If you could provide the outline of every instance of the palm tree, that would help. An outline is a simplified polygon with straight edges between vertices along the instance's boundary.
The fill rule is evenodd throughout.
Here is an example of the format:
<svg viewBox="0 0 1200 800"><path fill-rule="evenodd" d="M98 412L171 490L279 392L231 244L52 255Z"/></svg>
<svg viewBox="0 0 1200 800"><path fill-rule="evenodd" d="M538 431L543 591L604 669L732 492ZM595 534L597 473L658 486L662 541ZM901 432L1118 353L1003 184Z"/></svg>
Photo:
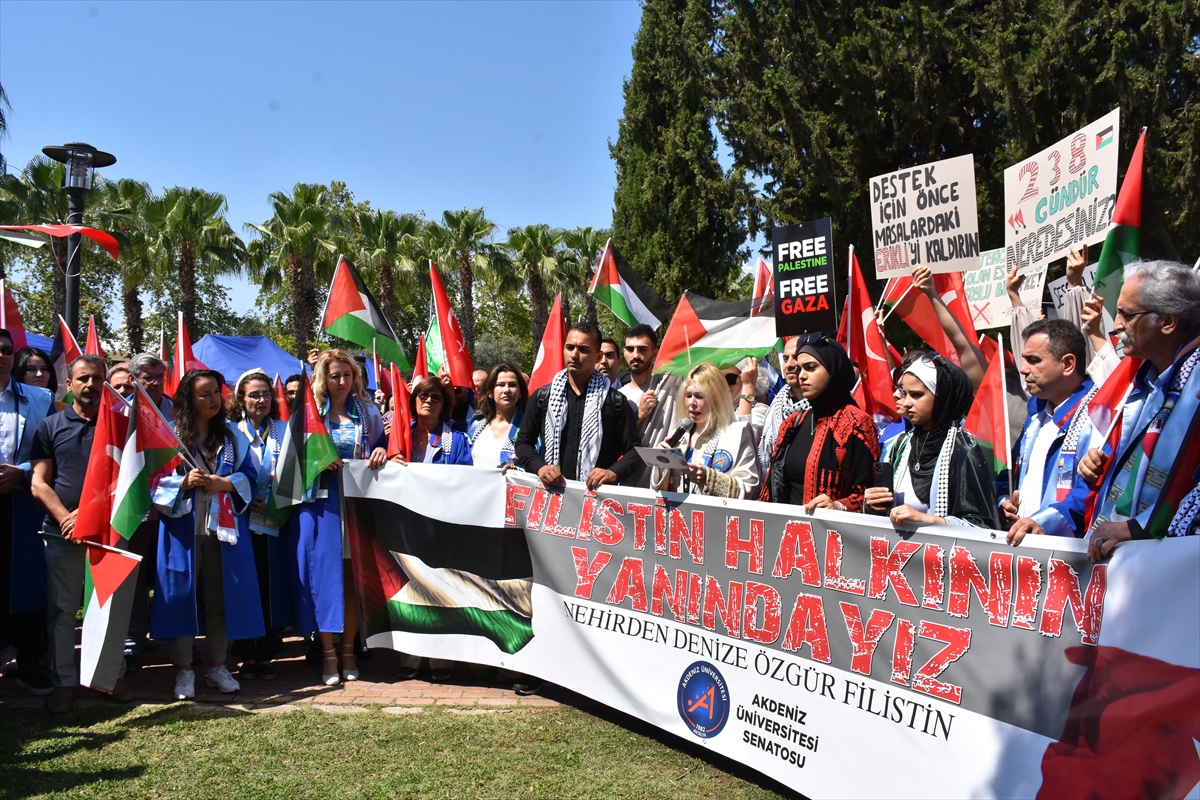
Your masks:
<svg viewBox="0 0 1200 800"><path fill-rule="evenodd" d="M144 218L150 230L150 246L154 249L155 257L175 266L178 282L179 308L192 335L197 335L195 320L197 292L197 271L213 274L240 274L245 256L245 245L232 229L225 217L227 206L224 195L197 188L173 187L145 204Z"/></svg>
<svg viewBox="0 0 1200 800"><path fill-rule="evenodd" d="M376 267L379 273L381 310L391 324L396 325L395 288L395 272L398 267L409 273L415 265L406 257L409 244L419 232L420 227L418 218L408 214L398 215L388 209L359 213L357 219L359 231L366 241L364 256L366 263Z"/></svg>
<svg viewBox="0 0 1200 800"><path fill-rule="evenodd" d="M470 354L474 357L475 329L473 287L476 270L501 269L505 256L502 248L491 241L496 225L485 217L483 208L473 210L465 209L456 212L444 211L441 223L431 221L426 227L424 238L424 249L441 269L457 268L461 300L458 317Z"/></svg>
<svg viewBox="0 0 1200 800"><path fill-rule="evenodd" d="M314 280L331 278L340 244L335 232L335 222L326 206L327 187L317 184L296 183L290 196L283 192L272 192L269 198L274 214L263 225L247 224L247 228L258 232L261 238L251 242L248 250L250 271L268 291L286 281L288 287L293 334L297 356L303 358L315 333L317 309L317 293Z"/></svg>
<svg viewBox="0 0 1200 800"><path fill-rule="evenodd" d="M65 165L42 156L35 156L28 163L19 177L5 174L0 180L7 200L5 212L18 224L65 224L68 219L68 198L62 187ZM53 268L52 294L54 316L65 314L66 289L67 239L59 237L50 237L49 247Z"/></svg>
<svg viewBox="0 0 1200 800"><path fill-rule="evenodd" d="M563 243L567 250L567 257L575 262L575 269L583 275L583 290L586 296L586 319L593 324L599 324L595 300L591 295L586 293L597 264L610 233L607 229L596 230L590 227L585 227L565 232L563 236Z"/></svg>
<svg viewBox="0 0 1200 800"><path fill-rule="evenodd" d="M118 239L121 249L120 271L122 284L122 306L130 353L144 352L143 304L140 294L141 287L162 262L156 259L158 253L152 246L152 233L145 221L145 212L148 204L155 199L148 184L124 177L115 182L100 179L97 193L98 201L95 206L99 226L112 234Z"/></svg>
<svg viewBox="0 0 1200 800"><path fill-rule="evenodd" d="M550 292L562 289L561 265L559 247L563 239L562 231L552 231L546 224L537 224L509 230L507 246L511 254L513 274L524 283L529 295L532 317L532 333L534 348L541 341L548 317ZM564 308L564 315L569 316L569 308Z"/></svg>

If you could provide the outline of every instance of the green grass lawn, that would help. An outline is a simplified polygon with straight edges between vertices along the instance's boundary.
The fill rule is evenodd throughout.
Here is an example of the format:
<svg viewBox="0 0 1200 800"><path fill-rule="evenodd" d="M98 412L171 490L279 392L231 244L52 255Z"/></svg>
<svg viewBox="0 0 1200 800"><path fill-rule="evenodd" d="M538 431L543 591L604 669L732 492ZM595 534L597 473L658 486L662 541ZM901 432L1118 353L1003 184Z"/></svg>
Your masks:
<svg viewBox="0 0 1200 800"><path fill-rule="evenodd" d="M451 797L642 798L669 797L756 798L779 797L778 787L756 773L725 760L698 758L699 749L620 715L603 718L577 708L509 709L481 715L454 714L437 708L410 715L391 715L378 710L338 714L309 709L275 715L171 706L132 709L92 708L53 718L35 709L9 709L0 714L0 797L30 797L48 795L107 798L160 797L201 798L272 798Z"/></svg>

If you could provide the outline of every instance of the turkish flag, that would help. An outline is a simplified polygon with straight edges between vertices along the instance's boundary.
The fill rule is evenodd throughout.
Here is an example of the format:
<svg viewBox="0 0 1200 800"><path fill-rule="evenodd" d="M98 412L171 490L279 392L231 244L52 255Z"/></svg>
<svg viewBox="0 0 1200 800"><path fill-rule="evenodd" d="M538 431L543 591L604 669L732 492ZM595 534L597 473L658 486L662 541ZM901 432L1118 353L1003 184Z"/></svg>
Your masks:
<svg viewBox="0 0 1200 800"><path fill-rule="evenodd" d="M435 303L435 307L446 361L453 385L465 388L473 388L472 375L474 371L474 366L466 345L465 338L434 263L430 260L430 276Z"/></svg>
<svg viewBox="0 0 1200 800"><path fill-rule="evenodd" d="M549 384L564 367L564 349L567 326L561 307L561 293L555 297L538 351L528 387L530 393L544 385Z"/></svg>
<svg viewBox="0 0 1200 800"><path fill-rule="evenodd" d="M862 409L873 416L894 421L896 417L895 403L892 396L893 386L891 371L888 366L886 343L878 324L861 269L852 248L849 255L850 265L850 285L843 319L846 330L846 349L850 359L858 366L861 374L861 389L864 405Z"/></svg>

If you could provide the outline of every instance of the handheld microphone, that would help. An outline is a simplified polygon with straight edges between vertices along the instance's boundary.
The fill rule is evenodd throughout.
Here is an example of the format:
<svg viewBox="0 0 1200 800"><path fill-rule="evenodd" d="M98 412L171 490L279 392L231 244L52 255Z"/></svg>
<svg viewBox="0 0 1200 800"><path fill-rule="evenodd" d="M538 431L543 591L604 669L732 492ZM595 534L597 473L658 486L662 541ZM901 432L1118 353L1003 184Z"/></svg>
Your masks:
<svg viewBox="0 0 1200 800"><path fill-rule="evenodd" d="M680 442L691 430L695 426L690 417L684 417L678 424L675 430L666 441L668 447L676 447Z"/></svg>

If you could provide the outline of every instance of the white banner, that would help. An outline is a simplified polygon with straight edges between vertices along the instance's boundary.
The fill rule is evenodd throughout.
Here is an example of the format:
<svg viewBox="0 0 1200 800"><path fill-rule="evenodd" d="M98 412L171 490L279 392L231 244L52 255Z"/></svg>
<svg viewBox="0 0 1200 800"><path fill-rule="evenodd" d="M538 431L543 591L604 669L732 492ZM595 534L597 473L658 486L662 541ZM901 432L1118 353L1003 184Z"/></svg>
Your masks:
<svg viewBox="0 0 1200 800"><path fill-rule="evenodd" d="M1192 739L1200 733L1200 537L1123 544L1107 564L1091 565L1080 540L1030 535L1015 549L997 532L945 526L898 531L885 518L825 511L809 516L797 507L605 487L592 494L575 482L550 492L533 476L465 467L416 464L373 471L354 461L345 470L347 523L368 644L415 654L499 666L559 684L765 773L809 797L938 797L1185 796L1200 780L1200 761Z"/></svg>
<svg viewBox="0 0 1200 800"><path fill-rule="evenodd" d="M915 267L925 265L935 273L962 272L977 269L980 254L973 155L966 155L905 169L870 179L869 188L873 227L873 239L877 278L886 279L898 274L910 274Z"/></svg>
<svg viewBox="0 0 1200 800"><path fill-rule="evenodd" d="M1004 175L1005 250L1008 267L1016 264L1022 269L1039 267L1066 256L1069 247L1103 241L1112 215L1117 192L1120 112L1118 108L1043 151L1006 169Z"/></svg>

